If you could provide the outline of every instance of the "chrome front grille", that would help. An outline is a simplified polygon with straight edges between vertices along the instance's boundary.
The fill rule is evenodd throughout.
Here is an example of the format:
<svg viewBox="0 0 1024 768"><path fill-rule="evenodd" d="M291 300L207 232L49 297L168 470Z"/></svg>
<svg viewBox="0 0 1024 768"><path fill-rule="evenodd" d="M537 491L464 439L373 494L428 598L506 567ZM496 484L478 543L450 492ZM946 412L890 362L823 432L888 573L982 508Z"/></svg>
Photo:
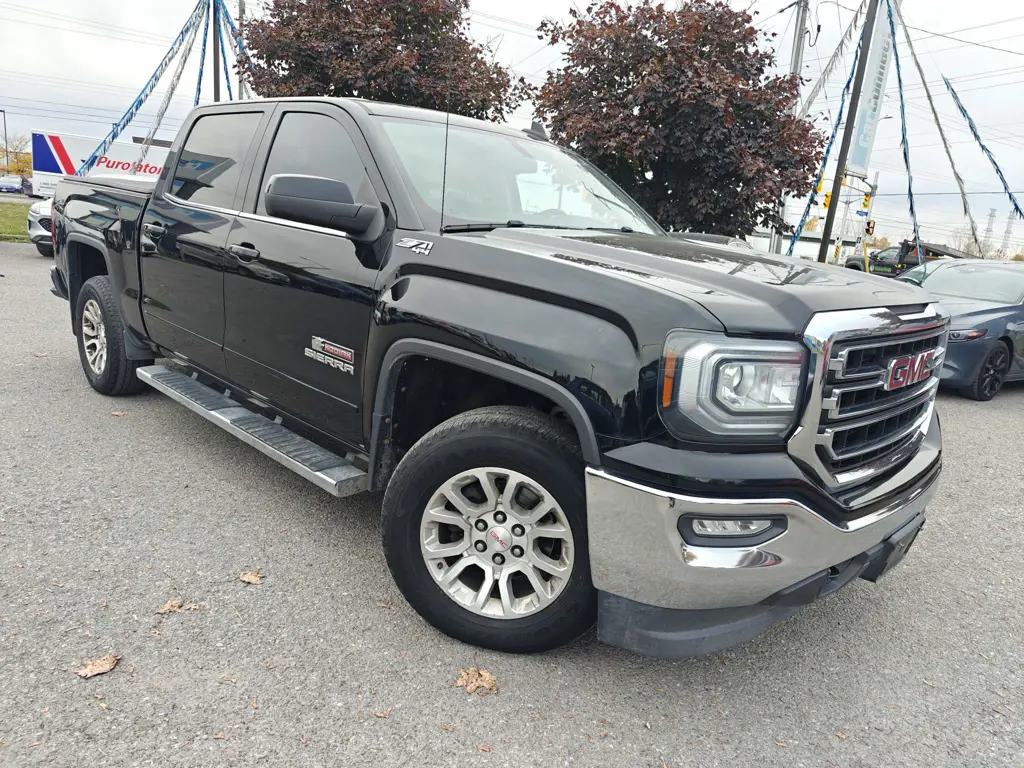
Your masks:
<svg viewBox="0 0 1024 768"><path fill-rule="evenodd" d="M814 378L804 417L789 445L791 454L812 467L826 486L836 489L864 482L877 474L897 467L915 453L930 425L939 374L945 353L947 316L936 304L910 310L879 309L816 314L804 337L811 350Z"/></svg>

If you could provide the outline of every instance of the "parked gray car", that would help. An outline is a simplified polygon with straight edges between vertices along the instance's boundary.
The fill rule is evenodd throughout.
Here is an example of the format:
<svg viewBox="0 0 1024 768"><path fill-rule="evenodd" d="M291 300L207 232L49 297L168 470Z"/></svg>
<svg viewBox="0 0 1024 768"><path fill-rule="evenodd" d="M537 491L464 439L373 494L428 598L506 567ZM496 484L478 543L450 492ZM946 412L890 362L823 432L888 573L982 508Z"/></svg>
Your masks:
<svg viewBox="0 0 1024 768"><path fill-rule="evenodd" d="M30 206L27 218L27 232L30 240L36 247L40 254L49 257L54 255L51 232L52 226L51 212L52 208L52 197L35 203Z"/></svg>
<svg viewBox="0 0 1024 768"><path fill-rule="evenodd" d="M950 331L940 379L942 384L957 388L962 394L977 400L991 400L1006 381L1024 380L1024 263L974 260L950 261L927 262L906 272L896 279L920 285L939 301L951 315Z"/></svg>

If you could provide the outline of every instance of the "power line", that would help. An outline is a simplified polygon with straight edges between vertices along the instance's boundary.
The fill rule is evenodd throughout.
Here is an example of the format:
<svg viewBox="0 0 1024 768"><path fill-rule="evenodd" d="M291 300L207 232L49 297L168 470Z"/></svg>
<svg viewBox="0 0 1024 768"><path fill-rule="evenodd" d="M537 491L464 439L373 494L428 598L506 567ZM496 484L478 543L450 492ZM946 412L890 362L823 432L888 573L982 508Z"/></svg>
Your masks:
<svg viewBox="0 0 1024 768"><path fill-rule="evenodd" d="M18 23L36 27L40 27L59 31L98 37L143 45L166 48L165 44L147 40L142 40L131 37L125 37L102 33L85 29L77 29L69 27L64 27L45 24L35 21L28 21L12 18L8 16L0 16L0 18L13 23Z"/></svg>
<svg viewBox="0 0 1024 768"><path fill-rule="evenodd" d="M96 22L86 18L47 11L45 18L51 20L67 21L77 25L90 27L107 31L124 32L133 35L147 37L164 45L169 45L173 40L157 33L145 30ZM39 9L0 0L0 8L5 8L34 17L38 17Z"/></svg>

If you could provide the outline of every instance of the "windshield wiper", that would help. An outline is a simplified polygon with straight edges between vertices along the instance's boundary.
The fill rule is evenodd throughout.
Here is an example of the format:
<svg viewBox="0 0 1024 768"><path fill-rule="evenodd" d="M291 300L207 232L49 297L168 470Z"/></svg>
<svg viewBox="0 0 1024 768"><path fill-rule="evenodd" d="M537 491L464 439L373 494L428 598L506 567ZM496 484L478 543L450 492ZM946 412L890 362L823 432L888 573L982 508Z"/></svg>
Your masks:
<svg viewBox="0 0 1024 768"><path fill-rule="evenodd" d="M472 232L480 232L491 231L498 228L533 228L556 229L579 229L579 228L559 225L541 224L529 224L519 220L511 220L501 223L490 223L484 222L444 225L441 229L441 233Z"/></svg>
<svg viewBox="0 0 1024 768"><path fill-rule="evenodd" d="M629 233L633 233L636 231L630 227L626 226L622 226L618 227L586 227L587 230L602 231L616 232Z"/></svg>

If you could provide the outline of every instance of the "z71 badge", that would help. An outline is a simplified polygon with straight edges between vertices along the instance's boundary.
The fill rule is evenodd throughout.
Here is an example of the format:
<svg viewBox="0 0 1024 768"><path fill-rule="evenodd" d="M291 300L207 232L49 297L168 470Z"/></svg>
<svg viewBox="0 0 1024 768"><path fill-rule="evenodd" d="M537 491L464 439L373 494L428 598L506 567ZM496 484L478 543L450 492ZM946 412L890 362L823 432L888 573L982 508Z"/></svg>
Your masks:
<svg viewBox="0 0 1024 768"><path fill-rule="evenodd" d="M354 374L354 354L352 350L319 337L313 336L310 347L305 348L304 352L305 356L330 366L344 373Z"/></svg>
<svg viewBox="0 0 1024 768"><path fill-rule="evenodd" d="M433 242L409 238L402 238L396 243L397 247L410 248L412 252L422 255L428 255L433 245Z"/></svg>

